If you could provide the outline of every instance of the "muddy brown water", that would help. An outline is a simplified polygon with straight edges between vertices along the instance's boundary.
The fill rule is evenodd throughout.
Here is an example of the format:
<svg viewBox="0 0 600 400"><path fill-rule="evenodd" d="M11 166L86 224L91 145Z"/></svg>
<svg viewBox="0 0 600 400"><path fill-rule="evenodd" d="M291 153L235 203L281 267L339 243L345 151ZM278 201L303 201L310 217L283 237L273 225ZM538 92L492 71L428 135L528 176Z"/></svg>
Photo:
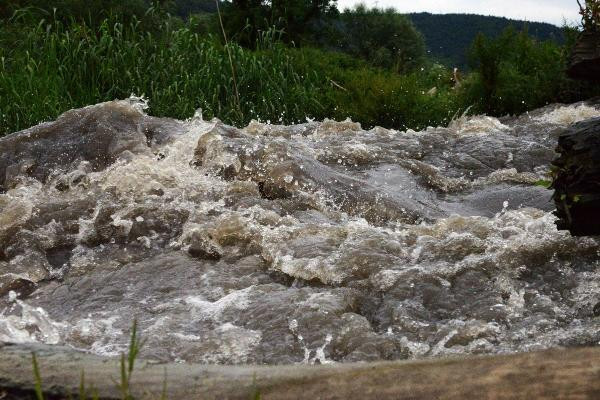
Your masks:
<svg viewBox="0 0 600 400"><path fill-rule="evenodd" d="M575 238L555 229L550 191L534 184L547 176L557 136L569 124L600 115L600 109L591 104L555 105L515 118L463 117L446 127L404 132L378 128L364 131L358 123L328 121L282 126L253 122L242 130L198 117L187 121L152 118L144 114L144 101L132 98L69 111L58 119L0 139L0 342L61 344L101 355L116 355L127 348L131 324L135 318L146 343L141 356L153 360L229 364L294 364L431 358L454 354L510 353L564 346L597 345L600 341L600 247L597 238Z"/></svg>

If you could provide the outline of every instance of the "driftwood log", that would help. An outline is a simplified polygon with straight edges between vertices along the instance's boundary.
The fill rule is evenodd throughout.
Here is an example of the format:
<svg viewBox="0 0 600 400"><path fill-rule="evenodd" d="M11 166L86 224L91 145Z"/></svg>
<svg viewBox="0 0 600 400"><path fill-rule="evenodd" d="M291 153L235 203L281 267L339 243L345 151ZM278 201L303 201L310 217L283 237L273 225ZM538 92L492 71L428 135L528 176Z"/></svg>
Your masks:
<svg viewBox="0 0 600 400"><path fill-rule="evenodd" d="M567 74L574 79L586 80L600 82L600 31L584 31L578 39L572 53Z"/></svg>
<svg viewBox="0 0 600 400"><path fill-rule="evenodd" d="M305 365L275 366L213 366L186 364L157 364L141 361L136 365L131 382L132 393L136 399L159 398L166 378L166 394L168 399L253 399L258 392L263 399L504 399L600 399L600 347L588 348L559 349L530 353L446 359L309 366ZM117 359L109 359L77 352L64 347L32 345L0 345L0 397L15 399L33 398L34 382L31 353L35 351L41 373L42 385L48 399L77 398L82 369L85 373L86 388L94 387L102 399L118 399L121 395L115 384L119 379L119 363Z"/></svg>
<svg viewBox="0 0 600 400"><path fill-rule="evenodd" d="M600 234L600 118L593 118L574 125L559 137L556 150L560 155L553 163L553 169L554 179L551 187L555 190L553 197L556 206L557 226L559 230L569 230L573 236L596 235Z"/></svg>

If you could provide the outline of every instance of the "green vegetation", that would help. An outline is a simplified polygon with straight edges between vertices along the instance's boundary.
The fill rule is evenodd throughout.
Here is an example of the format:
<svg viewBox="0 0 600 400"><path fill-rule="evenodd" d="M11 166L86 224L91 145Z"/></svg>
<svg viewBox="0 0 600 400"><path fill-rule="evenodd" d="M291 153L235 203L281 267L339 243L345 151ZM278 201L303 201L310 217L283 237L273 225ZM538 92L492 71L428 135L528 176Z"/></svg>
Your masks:
<svg viewBox="0 0 600 400"><path fill-rule="evenodd" d="M332 36L336 40L341 51L364 60L368 60L372 65L388 69L398 73L406 73L414 70L423 65L425 58L425 44L422 36L414 27L410 20L405 16L397 13L392 9L369 9L359 4L356 8L347 10L341 15L343 32Z"/></svg>
<svg viewBox="0 0 600 400"><path fill-rule="evenodd" d="M45 398L43 390L43 385L39 366L36 355L35 353L32 353L32 362L34 377L34 391L36 400L44 400ZM85 376L82 370L81 377L79 387L79 391L78 395L79 400L84 400L88 399L88 394L85 388ZM94 400L98 400L99 398L98 393L94 390L91 399ZM123 400L132 400L131 396L130 398Z"/></svg>
<svg viewBox="0 0 600 400"><path fill-rule="evenodd" d="M344 55L334 54L312 49L297 50L296 64L307 70L317 71L326 80L321 82L325 90L318 94L320 103L324 110L323 115L316 118L328 117L340 120L350 117L352 120L361 122L365 127L380 126L402 129L419 129L446 124L466 107L461 98L453 87L451 70L438 64L408 74L400 75L392 71L372 68L365 63Z"/></svg>
<svg viewBox="0 0 600 400"><path fill-rule="evenodd" d="M447 109L448 95L428 96L425 92L436 85L451 88L450 73L444 67L403 75L370 67L366 63L341 54L306 48L288 48L277 41L277 33L273 31L263 33L252 51L234 43L224 46L215 37L198 35L192 19L183 27L175 27L169 19L154 28L160 32L152 33L141 28L144 22L135 20L127 24L108 18L95 30L84 24L67 24L59 20L41 22L20 33L16 48L0 47L0 125L5 132L26 128L40 121L51 120L65 110L112 99L128 97L131 93L142 94L150 99L151 111L153 115L189 118L200 107L205 118L216 116L229 123L246 124L252 119L284 123L301 122L308 118L353 118L368 126L377 125L402 128L435 125L446 122L458 109ZM240 99L237 104L227 50L231 51Z"/></svg>
<svg viewBox="0 0 600 400"><path fill-rule="evenodd" d="M241 101L237 105L232 83L232 75L227 55L227 48L212 38L205 38L193 32L193 25L175 29L168 20L160 25L160 34L155 34L141 29L138 20L127 24L108 19L96 30L78 24L69 26L59 21L42 22L23 33L17 48L12 51L0 50L0 124L8 130L22 129L39 121L52 119L65 110L103 101L128 97L132 93L143 94L151 99L152 114L182 118L191 117L197 108L202 108L204 117L218 116L229 123L243 124L254 118L291 121L304 118L316 109L314 75L303 77L294 65L290 54L265 34L256 51L246 50L236 44L228 45L236 68Z"/></svg>
<svg viewBox="0 0 600 400"><path fill-rule="evenodd" d="M541 42L551 41L561 45L564 41L564 34L562 29L554 25L546 23L520 21L499 17L465 14L445 14L416 13L407 15L418 31L423 34L427 47L428 55L433 59L463 70L469 68L468 55L468 50L479 33L491 39L499 37L506 29L511 27L518 31L526 31L532 37Z"/></svg>
<svg viewBox="0 0 600 400"><path fill-rule="evenodd" d="M42 384L40 371L39 367L35 353L32 353L32 360L33 368L35 383L34 389L36 396L37 400L43 400L44 398L42 388Z"/></svg>
<svg viewBox="0 0 600 400"><path fill-rule="evenodd" d="M137 321L134 319L130 339L129 350L126 357L125 354L121 354L120 366L121 380L118 386L120 390L122 399L125 400L133 400L130 388L131 378L134 368L135 362L144 343L139 339L137 332Z"/></svg>
<svg viewBox="0 0 600 400"><path fill-rule="evenodd" d="M287 43L305 44L314 43L323 33L325 28L334 19L338 12L334 1L330 0L232 0L222 2L225 26L230 37L242 45L252 47L256 42L262 32L267 31L273 28L283 33L281 39Z"/></svg>
<svg viewBox="0 0 600 400"><path fill-rule="evenodd" d="M565 100L567 96L563 89L576 84L567 79L563 72L568 55L564 49L551 42L539 42L527 35L527 32L517 32L509 27L498 39L490 39L480 34L474 42L470 52L473 75L469 77L471 81L466 91L467 98L481 110L493 115L515 114L553 102Z"/></svg>
<svg viewBox="0 0 600 400"><path fill-rule="evenodd" d="M131 331L130 340L127 355L122 354L120 361L120 382L114 382L121 395L121 400L134 400L135 398L131 392L131 377L133 373L136 361L139 356L140 351L144 345L145 341L141 339L137 331L137 321L134 320ZM34 377L34 392L37 400L45 400L43 386L39 364L35 353L32 353L32 365ZM99 396L98 391L93 388L87 390L85 384L85 376L84 371L81 371L78 398L80 400L98 400ZM261 394L256 381L256 376L254 374L251 391L249 398L253 400L261 400ZM156 398L163 400L167 400L167 377L165 368L165 374L161 394ZM71 398L69 393L66 398ZM91 397L88 396L91 391Z"/></svg>
<svg viewBox="0 0 600 400"><path fill-rule="evenodd" d="M585 0L583 5L577 0L580 8L580 14L582 17L582 25L586 30L591 31L600 31L600 1L596 0Z"/></svg>
<svg viewBox="0 0 600 400"><path fill-rule="evenodd" d="M134 400L131 390L130 383L136 360L144 343L140 338L137 332L137 321L134 320L131 333L127 356L122 353L120 363L120 382L114 382L120 392L122 400ZM39 365L35 353L32 353L32 361L35 384L34 389L37 400L44 400L44 395L42 387L42 380ZM85 378L84 371L81 371L81 377L79 385L79 400L84 400L88 399L88 391L85 386ZM164 389L159 399L166 399L166 377L162 388ZM96 400L99 398L98 391L91 389L92 394L91 399Z"/></svg>
<svg viewBox="0 0 600 400"><path fill-rule="evenodd" d="M230 124L243 125L254 119L286 124L326 118L342 119L350 118L368 127L376 125L400 129L419 129L448 123L452 117L468 109L474 113L486 112L493 115L515 114L556 101L572 102L599 94L598 87L578 84L566 78L563 72L576 31L570 30L565 46L552 41L539 41L522 32L508 30L497 38L477 37L470 52L471 73L457 83L450 68L426 59L423 38L406 17L389 10L376 10L360 7L340 13L330 0L295 0L291 2L265 2L261 0L238 0L221 3L225 32L230 42L225 41L209 0L159 1L8 0L0 9L0 135L55 118L69 109L137 94L149 98L151 115L189 119L199 107L205 119L217 117ZM170 12L188 16L184 20Z"/></svg>

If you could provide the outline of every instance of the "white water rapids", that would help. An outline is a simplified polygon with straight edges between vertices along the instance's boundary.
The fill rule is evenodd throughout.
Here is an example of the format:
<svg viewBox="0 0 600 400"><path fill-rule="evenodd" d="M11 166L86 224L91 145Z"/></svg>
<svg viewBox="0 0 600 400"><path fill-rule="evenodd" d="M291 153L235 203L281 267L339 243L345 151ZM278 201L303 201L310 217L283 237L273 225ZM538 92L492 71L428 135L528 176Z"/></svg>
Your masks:
<svg viewBox="0 0 600 400"><path fill-rule="evenodd" d="M505 353L562 346L593 345L600 343L600 244L596 238L575 238L555 228L551 192L534 184L547 176L557 136L569 124L600 115L600 108L584 104L548 107L516 118L464 117L443 128L403 132L379 128L364 131L358 123L326 121L284 127L254 122L242 130L198 118L180 121L147 117L137 99L107 103L71 111L56 121L0 138L0 341L62 344L108 356L125 350L132 321L137 318L142 336L148 340L142 354L151 359L216 363L314 363L433 357L459 353Z"/></svg>

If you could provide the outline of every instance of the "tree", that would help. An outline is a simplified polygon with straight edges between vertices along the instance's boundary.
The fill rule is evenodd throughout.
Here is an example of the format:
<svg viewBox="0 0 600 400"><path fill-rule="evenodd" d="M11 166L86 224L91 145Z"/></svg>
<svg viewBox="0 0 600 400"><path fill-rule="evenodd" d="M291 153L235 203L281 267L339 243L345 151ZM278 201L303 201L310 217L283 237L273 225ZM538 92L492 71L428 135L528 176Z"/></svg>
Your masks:
<svg viewBox="0 0 600 400"><path fill-rule="evenodd" d="M580 8L580 14L582 17L582 25L586 31L600 31L600 0L585 0L583 5L577 0Z"/></svg>
<svg viewBox="0 0 600 400"><path fill-rule="evenodd" d="M564 72L566 63L564 51L558 45L550 41L542 42L536 40L528 35L527 31L518 32L511 27L505 30L498 38L492 39L488 38L483 35L478 35L473 44L470 51L470 66L476 74L468 86L470 101L478 105L481 110L493 115L515 114L559 100L561 87L566 79Z"/></svg>
<svg viewBox="0 0 600 400"><path fill-rule="evenodd" d="M404 15L398 13L392 8L385 9L374 8L370 9L361 4L352 9L345 10L341 15L343 33L340 45L343 51L366 60L374 65L392 70L399 73L409 72L423 64L425 57L425 44L422 36L415 28L410 20Z"/></svg>
<svg viewBox="0 0 600 400"><path fill-rule="evenodd" d="M215 13L217 9L215 0L176 0L175 11L178 16L185 18L189 17L196 14Z"/></svg>
<svg viewBox="0 0 600 400"><path fill-rule="evenodd" d="M337 15L336 1L326 0L273 0L271 12L276 26L284 31L284 37L287 41L299 43L313 43L315 36L320 30L320 23L329 17Z"/></svg>
<svg viewBox="0 0 600 400"><path fill-rule="evenodd" d="M228 35L242 45L249 47L254 46L261 33L273 28L279 30L282 34L282 39L286 42L300 44L313 43L324 23L327 18L337 15L336 0L231 0L223 3L223 19Z"/></svg>
<svg viewBox="0 0 600 400"><path fill-rule="evenodd" d="M225 1L221 10L223 14L223 21L228 37L242 45L247 47L251 47L255 45L261 31L268 29L271 24L269 20L269 8L265 1L261 0L233 0L231 1Z"/></svg>

